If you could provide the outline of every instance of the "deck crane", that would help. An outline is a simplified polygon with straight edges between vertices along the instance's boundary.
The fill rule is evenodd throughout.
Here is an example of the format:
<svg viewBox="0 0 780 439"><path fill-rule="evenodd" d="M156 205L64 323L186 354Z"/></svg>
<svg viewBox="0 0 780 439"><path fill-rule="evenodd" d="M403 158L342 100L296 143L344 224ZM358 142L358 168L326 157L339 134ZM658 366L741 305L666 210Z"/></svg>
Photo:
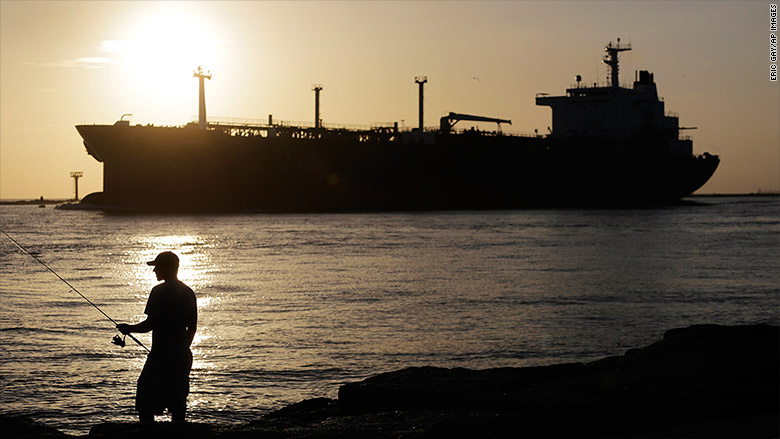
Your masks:
<svg viewBox="0 0 780 439"><path fill-rule="evenodd" d="M452 128L457 122L462 121L493 122L498 124L498 132L501 133L501 123L506 123L511 125L511 120L485 117L450 112L447 116L443 116L440 120L440 129L443 134L447 134L451 132Z"/></svg>

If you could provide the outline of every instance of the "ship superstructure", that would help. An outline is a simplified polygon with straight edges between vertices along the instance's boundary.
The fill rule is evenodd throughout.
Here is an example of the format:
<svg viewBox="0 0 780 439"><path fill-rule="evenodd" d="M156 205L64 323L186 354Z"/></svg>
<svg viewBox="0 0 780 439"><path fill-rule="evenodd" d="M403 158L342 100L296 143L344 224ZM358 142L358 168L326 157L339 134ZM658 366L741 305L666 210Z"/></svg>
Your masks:
<svg viewBox="0 0 780 439"><path fill-rule="evenodd" d="M552 124L552 137L556 139L605 139L611 141L637 139L657 139L658 153L678 155L692 155L692 143L689 138L680 138L678 116L671 114L665 114L664 102L659 99L653 73L643 70L636 73L632 89L620 87L618 53L631 50L631 45L621 45L618 38L618 44L610 44L605 48L606 54L604 61L610 67L609 84L605 86L595 84L591 86L583 85L578 74L576 86L568 89L565 96L536 96L537 105L549 106L553 109Z"/></svg>
<svg viewBox="0 0 780 439"><path fill-rule="evenodd" d="M194 74L200 81L199 121L182 127L133 126L124 118L113 125L77 125L89 153L104 164L104 191L83 201L133 210L164 211L333 211L475 209L508 209L545 206L642 205L674 202L698 189L709 179L720 161L714 155L692 156L692 140L680 136L678 117L664 113L664 103L659 100L653 75L646 71L637 72L632 89L619 87L618 53L630 49L629 45L607 45L605 61L610 67L610 83L605 86L584 86L580 80L562 96L537 95L536 104L552 107L552 132L546 135L519 136L502 134L501 124L511 124L510 120L451 112L441 118L439 131L423 130L423 87L428 77L414 78L420 89L420 128L401 130L396 123L362 129L324 126L319 115L320 84L313 87L316 97L314 126L294 126L269 119L267 123L206 121L204 80L212 77L198 69ZM463 120L498 123L497 131L455 130L454 125Z"/></svg>

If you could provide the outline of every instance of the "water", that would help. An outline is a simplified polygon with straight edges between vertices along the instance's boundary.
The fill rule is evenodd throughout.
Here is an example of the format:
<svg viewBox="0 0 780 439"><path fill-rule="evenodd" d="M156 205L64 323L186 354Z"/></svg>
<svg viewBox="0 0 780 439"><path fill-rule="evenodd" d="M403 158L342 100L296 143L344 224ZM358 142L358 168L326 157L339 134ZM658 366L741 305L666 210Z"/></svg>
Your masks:
<svg viewBox="0 0 780 439"><path fill-rule="evenodd" d="M699 323L780 323L780 197L701 198L683 206L643 210L540 210L522 211L304 215L120 216L22 206L0 206L0 227L37 255L117 321L139 322L155 276L145 263L162 250L175 250L182 259L180 278L198 294L200 322L193 348L195 361L191 378L190 420L236 424L308 397L336 397L338 385L404 367L424 365L477 368L538 365L599 358L657 341L667 329ZM97 422L134 420L133 395L146 352L129 341L125 349L110 344L114 326L66 285L0 235L0 413L24 414L71 433L84 433ZM141 333L138 338L149 347L150 335Z"/></svg>

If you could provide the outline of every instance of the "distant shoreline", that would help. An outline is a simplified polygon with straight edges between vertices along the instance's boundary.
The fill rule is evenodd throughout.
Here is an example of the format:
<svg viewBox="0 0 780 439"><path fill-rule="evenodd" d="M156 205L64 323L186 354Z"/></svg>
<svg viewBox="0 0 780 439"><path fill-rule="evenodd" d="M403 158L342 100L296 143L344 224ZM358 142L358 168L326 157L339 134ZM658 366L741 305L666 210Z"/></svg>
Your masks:
<svg viewBox="0 0 780 439"><path fill-rule="evenodd" d="M780 192L757 192L759 193L733 194L720 194L716 193L712 194L693 194L683 198L696 198L700 197L704 198L711 197L769 197L775 197L780 196Z"/></svg>
<svg viewBox="0 0 780 439"><path fill-rule="evenodd" d="M75 202L71 199L47 199L12 199L0 200L0 205L54 205L69 202ZM718 193L708 194L693 194L684 198L704 198L727 197L775 197L780 196L780 192L760 192L758 193L747 193L741 194L737 193L731 194L722 194Z"/></svg>
<svg viewBox="0 0 780 439"><path fill-rule="evenodd" d="M19 199L13 199L11 200L0 200L0 205L47 205L58 204L66 202L71 202L75 200L70 199L35 199L31 200Z"/></svg>

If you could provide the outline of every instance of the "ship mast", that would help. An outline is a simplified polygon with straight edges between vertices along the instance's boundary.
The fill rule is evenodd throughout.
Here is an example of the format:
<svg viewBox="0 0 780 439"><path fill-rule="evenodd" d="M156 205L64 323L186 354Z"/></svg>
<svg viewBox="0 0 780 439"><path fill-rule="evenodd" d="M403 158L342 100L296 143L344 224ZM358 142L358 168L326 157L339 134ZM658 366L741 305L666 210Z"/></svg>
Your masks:
<svg viewBox="0 0 780 439"><path fill-rule="evenodd" d="M423 106L424 98L424 84L427 83L427 76L416 76L415 81L419 86L419 131L422 132L424 131L424 104Z"/></svg>
<svg viewBox="0 0 780 439"><path fill-rule="evenodd" d="M611 86L615 88L619 87L619 78L618 53L621 52L631 50L631 44L621 46L620 42L620 38L617 38L617 44L615 45L611 42L604 48L607 53L603 59L603 62L610 66L610 72L609 77L611 81Z"/></svg>
<svg viewBox="0 0 780 439"><path fill-rule="evenodd" d="M207 129L206 107L205 104L205 90L204 79L211 79L212 76L210 72L203 73L201 66L198 66L198 69L193 73L193 77L199 78L199 128L204 130Z"/></svg>
<svg viewBox="0 0 780 439"><path fill-rule="evenodd" d="M323 88L323 84L313 84L312 89L315 93L315 128L322 128L322 122L320 116L320 93Z"/></svg>

